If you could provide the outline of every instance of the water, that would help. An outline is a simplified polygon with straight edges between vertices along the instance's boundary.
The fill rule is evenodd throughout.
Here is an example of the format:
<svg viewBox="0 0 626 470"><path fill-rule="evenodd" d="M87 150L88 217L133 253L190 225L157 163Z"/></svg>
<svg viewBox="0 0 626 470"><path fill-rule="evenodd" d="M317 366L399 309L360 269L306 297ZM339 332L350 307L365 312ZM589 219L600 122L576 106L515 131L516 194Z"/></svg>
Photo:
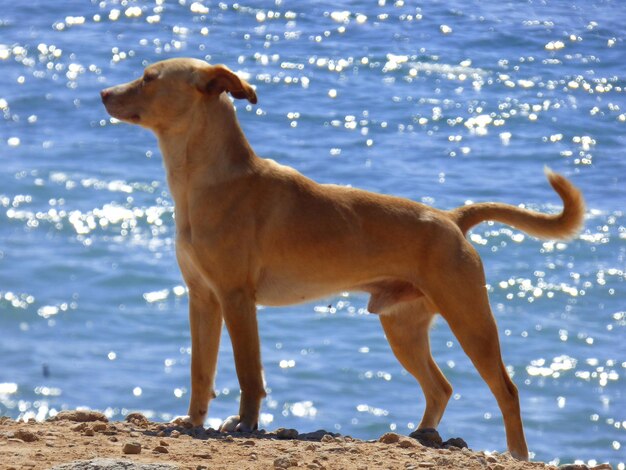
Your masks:
<svg viewBox="0 0 626 470"><path fill-rule="evenodd" d="M257 2L126 1L4 2L0 11L0 367L0 415L42 419L62 409L83 406L103 410L115 420L136 409L159 421L187 412L189 343L186 293L174 257L173 209L155 139L149 132L110 120L99 101L99 89L136 78L147 63L170 57L191 56L229 65L257 87L259 105L237 102L239 118L256 152L294 167L314 179L399 195L447 209L471 200L507 201L545 211L558 210L559 202L542 175L544 164L569 176L587 197L588 214L584 231L573 242L542 242L500 225L480 225L470 237L484 258L493 309L499 324L505 361L519 388L529 445L537 460L610 462L624 469L626 421L625 274L626 68L624 59L626 8L620 1L487 2L471 1L428 2L418 9L410 2ZM372 439L389 430L408 433L417 425L425 404L418 386L393 358L375 315L367 315L364 295L348 295L284 309L265 308L259 313L268 396L263 405L262 426L329 430ZM496 403L442 320L431 330L434 355L456 390L440 428L443 437L462 435L474 449L505 450L504 430ZM229 342L223 339L217 383L219 394L210 411L212 425L237 410L238 390Z"/></svg>

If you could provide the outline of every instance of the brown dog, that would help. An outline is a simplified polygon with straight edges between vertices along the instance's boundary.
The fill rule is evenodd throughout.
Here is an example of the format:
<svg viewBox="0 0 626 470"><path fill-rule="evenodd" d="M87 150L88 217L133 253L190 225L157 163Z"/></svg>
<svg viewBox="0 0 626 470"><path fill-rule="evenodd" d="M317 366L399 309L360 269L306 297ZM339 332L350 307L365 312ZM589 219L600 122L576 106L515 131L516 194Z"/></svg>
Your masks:
<svg viewBox="0 0 626 470"><path fill-rule="evenodd" d="M220 333L224 321L230 334L241 391L239 416L231 417L222 426L223 430L251 431L257 427L261 401L265 395L256 314L256 303L275 306L304 302L343 291L363 291L371 294L368 311L378 314L392 350L403 366L420 382L427 403L419 428L436 428L453 390L432 358L429 345L428 328L436 312L442 315L496 398L504 418L508 448L517 459L528 459L517 391L502 362L496 324L488 302L484 272L478 254L464 236L469 228L488 219L506 223L537 237L564 238L573 236L583 223L584 203L581 194L566 178L548 171L547 178L564 203L562 214L547 215L499 203L472 204L445 212L412 201L340 186L316 184L293 169L256 156L238 124L234 108L227 94L256 103L257 97L251 86L224 66L193 59L171 59L148 66L142 78L100 92L105 106L112 117L152 129L157 135L176 209L176 252L181 271L189 289L189 309L192 344L190 422L198 426L204 422L213 390Z"/></svg>

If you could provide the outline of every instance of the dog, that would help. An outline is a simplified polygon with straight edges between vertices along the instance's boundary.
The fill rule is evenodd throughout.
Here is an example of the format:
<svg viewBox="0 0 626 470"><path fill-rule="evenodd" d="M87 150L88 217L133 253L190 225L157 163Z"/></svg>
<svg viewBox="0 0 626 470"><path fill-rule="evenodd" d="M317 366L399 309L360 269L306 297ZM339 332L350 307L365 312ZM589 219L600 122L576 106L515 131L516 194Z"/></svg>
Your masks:
<svg viewBox="0 0 626 470"><path fill-rule="evenodd" d="M291 168L257 156L241 130L231 98L244 99L255 105L258 97L251 85L224 66L189 58L175 58L149 65L141 78L100 91L106 111L116 119L151 129L157 136L176 213L176 257L189 292L189 315L192 347L191 364L191 394L187 421L197 427L204 423L213 391L221 329L225 323L233 346L236 370L241 390L239 414L225 420L220 430L250 432L257 428L261 402L265 394L255 305L280 306L309 301L349 290L370 293L368 311L377 314L396 359L419 381L425 397L425 410L418 429L437 428L452 392L451 386L431 356L428 330L435 313L443 317L494 395L503 415L508 449L516 459L529 459L520 411L518 392L503 364L495 319L490 309L481 259L465 236L470 228L488 219L510 225L539 238L570 239L582 226L585 208L582 194L564 177L546 169L547 180L563 201L562 213L549 215L501 203L476 203L445 211L406 199L341 186L316 183Z"/></svg>

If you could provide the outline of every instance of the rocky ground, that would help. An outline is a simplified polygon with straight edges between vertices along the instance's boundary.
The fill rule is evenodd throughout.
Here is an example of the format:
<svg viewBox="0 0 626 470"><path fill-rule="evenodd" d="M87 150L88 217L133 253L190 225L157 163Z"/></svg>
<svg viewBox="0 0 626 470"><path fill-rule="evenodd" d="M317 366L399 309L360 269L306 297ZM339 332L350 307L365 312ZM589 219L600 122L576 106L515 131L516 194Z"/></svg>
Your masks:
<svg viewBox="0 0 626 470"><path fill-rule="evenodd" d="M363 441L323 431L301 434L293 429L279 429L273 432L260 431L250 434L223 434L211 429L195 428L151 422L139 413L129 414L124 422L109 422L102 413L87 411L65 411L45 423L17 422L7 418L0 418L0 469L30 469L81 470L122 469L132 470L209 469L339 469L343 470L372 469L424 469L433 468L497 470L514 469L557 469L557 467L538 462L518 462L506 454L487 454L469 450L462 439L453 439L443 442L436 431L421 432L408 437L388 432L376 441ZM588 468L583 465L560 466L561 470L582 470ZM593 467L597 470L612 468L607 465Z"/></svg>

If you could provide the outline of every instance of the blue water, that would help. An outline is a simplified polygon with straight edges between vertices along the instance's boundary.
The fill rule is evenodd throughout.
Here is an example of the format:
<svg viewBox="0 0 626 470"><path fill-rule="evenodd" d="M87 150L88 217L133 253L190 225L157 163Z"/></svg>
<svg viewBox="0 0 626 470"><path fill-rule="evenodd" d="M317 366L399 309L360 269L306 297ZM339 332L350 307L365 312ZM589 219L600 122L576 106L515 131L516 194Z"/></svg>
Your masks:
<svg viewBox="0 0 626 470"><path fill-rule="evenodd" d="M547 211L557 211L560 203L541 173L544 164L570 177L584 192L588 206L585 230L573 242L543 242L501 225L480 225L470 236L485 262L492 305L500 330L505 361L519 388L529 447L537 460L610 462L623 470L626 460L626 321L624 284L626 265L626 64L625 44L626 4L620 1L435 1L416 7L409 1L347 2L262 2L123 1L3 2L0 9L0 402L1 416L43 419L64 408L90 407L119 420L130 410L140 410L157 421L187 412L190 350L185 289L175 261L173 209L155 139L148 131L111 120L100 103L98 90L138 77L146 64L169 57L191 56L229 65L256 86L260 104L236 103L241 124L257 153L294 167L313 179L403 196L446 209L471 201L499 200ZM390 430L409 434L421 417L424 401L417 384L393 358L377 319L365 311L367 297L351 294L300 306L262 309L259 314L268 396L263 405L262 426L329 430L372 439ZM504 432L498 406L442 320L432 330L432 351L455 390L440 429L443 437L463 436L474 449L505 450ZM236 412L239 394L229 341L224 337L210 424Z"/></svg>

